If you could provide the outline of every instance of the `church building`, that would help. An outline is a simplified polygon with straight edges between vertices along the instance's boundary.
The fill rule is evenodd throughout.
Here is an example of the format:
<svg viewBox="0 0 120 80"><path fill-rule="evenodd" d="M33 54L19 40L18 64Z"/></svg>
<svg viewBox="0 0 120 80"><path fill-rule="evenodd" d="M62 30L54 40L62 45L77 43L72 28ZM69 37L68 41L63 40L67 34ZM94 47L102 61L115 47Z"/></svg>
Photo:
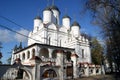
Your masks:
<svg viewBox="0 0 120 80"><path fill-rule="evenodd" d="M81 27L79 23L77 21L71 22L71 20L70 16L66 15L62 17L62 24L60 24L60 11L58 7L54 5L53 6L49 6L44 9L43 12L43 18L39 17L41 16L36 16L34 19L33 31L29 32L28 39L28 46L24 48L23 48L21 44L20 45L19 47L17 46L16 45L12 53L11 63L11 67L6 66L6 73L3 74L2 78L5 79L14 79L33 80L50 80L48 79L57 80L62 80L69 79L78 78L82 76L86 76L97 75L101 74L101 66L99 65L92 64L91 58L91 54L89 40L84 36L82 36L80 31Z"/></svg>

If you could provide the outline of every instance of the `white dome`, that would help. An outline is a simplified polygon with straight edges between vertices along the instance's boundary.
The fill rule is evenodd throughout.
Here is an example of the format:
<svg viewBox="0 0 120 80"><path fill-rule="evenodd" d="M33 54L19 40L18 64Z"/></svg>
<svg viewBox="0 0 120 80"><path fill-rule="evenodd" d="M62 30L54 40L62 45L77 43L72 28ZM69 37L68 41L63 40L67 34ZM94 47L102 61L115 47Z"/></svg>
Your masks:
<svg viewBox="0 0 120 80"><path fill-rule="evenodd" d="M72 25L71 30L73 34L74 37L79 37L80 33L80 25L75 21Z"/></svg>
<svg viewBox="0 0 120 80"><path fill-rule="evenodd" d="M50 9L51 9L53 13L52 18L52 22L56 24L59 24L59 17L60 13L59 9L55 6L51 6Z"/></svg>
<svg viewBox="0 0 120 80"><path fill-rule="evenodd" d="M40 24L41 22L42 24L42 21L40 17L38 16L34 18L34 27L38 27Z"/></svg>
<svg viewBox="0 0 120 80"><path fill-rule="evenodd" d="M44 8L43 15L43 23L45 23L46 24L51 22L52 18L52 13L49 7L48 6L45 10Z"/></svg>
<svg viewBox="0 0 120 80"><path fill-rule="evenodd" d="M62 22L63 26L67 28L68 31L70 28L70 17L66 15L66 16L63 17Z"/></svg>

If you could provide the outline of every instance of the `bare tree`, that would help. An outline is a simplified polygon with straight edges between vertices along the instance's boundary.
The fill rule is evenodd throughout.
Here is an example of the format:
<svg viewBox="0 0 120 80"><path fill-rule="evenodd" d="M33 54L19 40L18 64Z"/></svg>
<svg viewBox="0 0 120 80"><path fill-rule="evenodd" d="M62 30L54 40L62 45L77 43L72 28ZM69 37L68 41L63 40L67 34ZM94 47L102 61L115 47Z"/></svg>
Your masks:
<svg viewBox="0 0 120 80"><path fill-rule="evenodd" d="M86 8L91 12L92 12L93 18L93 22L94 24L99 26L103 31L101 32L104 34L104 38L106 41L106 47L107 47L106 49L108 58L111 64L111 62L114 62L115 63L116 71L119 71L120 73L120 0L87 0L86 4Z"/></svg>

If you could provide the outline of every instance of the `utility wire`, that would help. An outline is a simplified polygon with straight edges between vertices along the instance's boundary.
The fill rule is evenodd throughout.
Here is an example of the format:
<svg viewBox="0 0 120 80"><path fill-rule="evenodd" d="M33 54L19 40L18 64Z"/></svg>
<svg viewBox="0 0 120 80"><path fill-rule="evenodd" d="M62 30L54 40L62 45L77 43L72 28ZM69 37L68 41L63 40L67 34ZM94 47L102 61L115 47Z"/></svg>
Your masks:
<svg viewBox="0 0 120 80"><path fill-rule="evenodd" d="M11 29L5 26L0 24L0 27L4 28L8 30L18 34L22 36L26 37L35 41L42 43L40 40L37 40L28 36L18 32L13 30L14 29ZM52 41L51 41L49 42L56 43Z"/></svg>
<svg viewBox="0 0 120 80"><path fill-rule="evenodd" d="M0 16L2 19L7 20L7 21L12 23L16 25L21 28L26 29L24 30L31 31L27 29L22 26L11 20L6 17L2 16ZM43 35L41 34L42 35L38 34L35 34L41 36ZM49 42L56 43L52 41L51 41ZM11 30L13 31L15 30L13 30L11 28L10 32ZM8 28L8 27L7 26L7 28ZM10 29L10 28L9 27L9 29ZM16 33L17 32L15 32L15 33ZM19 34L19 33L18 32L18 34ZM20 32L20 34L21 34L21 33ZM23 35L24 35L24 34L23 33ZM25 34L25 36L26 36L26 35ZM27 35L27 37L28 37L28 36ZM39 41L39 40L38 39L38 41Z"/></svg>
<svg viewBox="0 0 120 80"><path fill-rule="evenodd" d="M31 31L27 29L13 21L3 16L0 16L2 19L7 20L7 21L12 23L20 27L21 28L22 28L30 32ZM42 35L36 34L40 36Z"/></svg>
<svg viewBox="0 0 120 80"><path fill-rule="evenodd" d="M4 28L8 30L18 34L31 39L37 41L41 43L41 41L34 39L28 36L18 32L11 29L5 26L0 24L0 27Z"/></svg>
<svg viewBox="0 0 120 80"><path fill-rule="evenodd" d="M13 21L3 16L0 16L1 18L10 22L16 25L21 28L26 29L24 30L31 31L27 29ZM3 27L5 28L16 33L28 38L30 38L36 41L39 41L40 43L40 41L32 38L20 33L9 28L5 26ZM98 41L101 42L105 42L103 41ZM2 27L4 25L0 25ZM40 36L42 35L36 34ZM56 42L50 41L54 43ZM91 42L90 40L89 42Z"/></svg>
<svg viewBox="0 0 120 80"><path fill-rule="evenodd" d="M28 31L31 31L27 29L13 21L3 16L0 16L1 18L10 22L24 29Z"/></svg>

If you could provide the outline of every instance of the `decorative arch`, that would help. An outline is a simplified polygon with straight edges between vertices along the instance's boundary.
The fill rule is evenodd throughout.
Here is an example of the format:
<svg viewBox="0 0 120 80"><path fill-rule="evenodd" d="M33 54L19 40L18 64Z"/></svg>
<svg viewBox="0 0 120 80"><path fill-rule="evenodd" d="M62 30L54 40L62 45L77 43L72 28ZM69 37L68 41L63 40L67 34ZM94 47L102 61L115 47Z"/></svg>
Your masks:
<svg viewBox="0 0 120 80"><path fill-rule="evenodd" d="M25 60L25 53L23 53L22 56L22 60Z"/></svg>
<svg viewBox="0 0 120 80"><path fill-rule="evenodd" d="M50 29L57 30L57 29L56 25L52 23L53 24L51 24L47 27Z"/></svg>
<svg viewBox="0 0 120 80"><path fill-rule="evenodd" d="M23 74L23 79L26 80L32 80L32 75L28 70L24 70L23 68L24 73Z"/></svg>
<svg viewBox="0 0 120 80"><path fill-rule="evenodd" d="M5 79L11 79L9 80L13 79L11 80L15 79L19 79L28 80L32 80L32 74L27 70L21 68L17 69L19 68L9 68L4 75L3 79L5 76Z"/></svg>
<svg viewBox="0 0 120 80"><path fill-rule="evenodd" d="M39 57L42 57L49 58L49 52L47 48L41 48L39 52Z"/></svg>
<svg viewBox="0 0 120 80"><path fill-rule="evenodd" d="M52 58L56 58L57 56L57 50L54 50L52 53Z"/></svg>
<svg viewBox="0 0 120 80"><path fill-rule="evenodd" d="M42 74L42 76L41 74L42 78L56 78L58 75L56 71L54 69L48 68L49 69L45 69Z"/></svg>
<svg viewBox="0 0 120 80"><path fill-rule="evenodd" d="M49 37L48 39L48 43L50 46L51 42L51 37Z"/></svg>
<svg viewBox="0 0 120 80"><path fill-rule="evenodd" d="M27 51L27 59L31 58L30 57L30 51Z"/></svg>
<svg viewBox="0 0 120 80"><path fill-rule="evenodd" d="M32 57L35 57L35 49L33 47L32 52Z"/></svg>
<svg viewBox="0 0 120 80"><path fill-rule="evenodd" d="M65 51L66 58L69 62L71 59L71 55L72 53L68 51L66 53Z"/></svg>
<svg viewBox="0 0 120 80"><path fill-rule="evenodd" d="M27 75L29 76L29 79L26 79L23 75L23 79L26 80L33 80L33 78L32 74L27 67L21 67L21 68L26 74ZM24 75L25 75L25 74L24 73Z"/></svg>
<svg viewBox="0 0 120 80"><path fill-rule="evenodd" d="M20 54L18 54L18 58L20 58Z"/></svg>
<svg viewBox="0 0 120 80"><path fill-rule="evenodd" d="M32 75L28 70L21 68L18 69L17 67L17 75L15 79L19 79L28 80L32 80Z"/></svg>
<svg viewBox="0 0 120 80"><path fill-rule="evenodd" d="M60 31L63 32L67 33L67 28L63 27L62 28L61 26Z"/></svg>
<svg viewBox="0 0 120 80"><path fill-rule="evenodd" d="M15 60L17 57L17 53L15 56Z"/></svg>

